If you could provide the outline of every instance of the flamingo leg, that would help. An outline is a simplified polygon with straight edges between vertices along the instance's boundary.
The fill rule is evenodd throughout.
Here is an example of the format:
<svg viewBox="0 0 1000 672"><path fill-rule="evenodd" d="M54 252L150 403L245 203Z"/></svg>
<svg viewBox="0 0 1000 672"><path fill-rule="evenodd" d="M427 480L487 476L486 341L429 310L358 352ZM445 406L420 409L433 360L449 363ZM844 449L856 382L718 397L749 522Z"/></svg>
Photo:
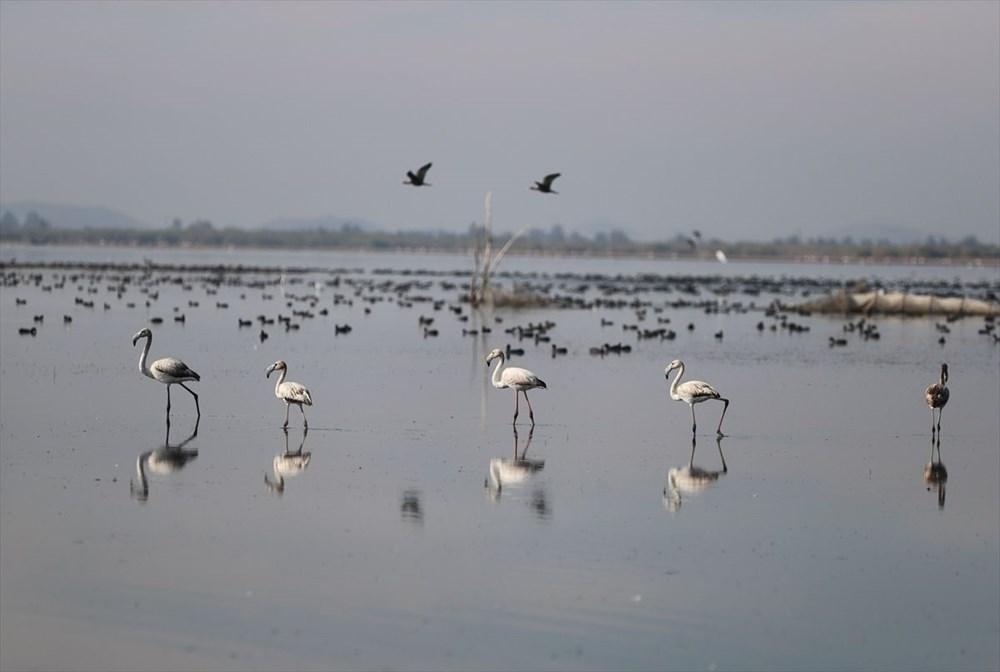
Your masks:
<svg viewBox="0 0 1000 672"><path fill-rule="evenodd" d="M938 435L940 435L941 427L941 418L943 411L943 406L938 409L937 428Z"/></svg>
<svg viewBox="0 0 1000 672"><path fill-rule="evenodd" d="M721 431L722 423L729 404L729 399L720 398L720 400L724 402L724 407L717 430L717 435L721 437L725 435Z"/></svg>
<svg viewBox="0 0 1000 672"><path fill-rule="evenodd" d="M191 390L191 389L186 387L183 383L179 383L181 387L188 391L194 398L196 405L197 414L200 419L200 408L199 404L198 395Z"/></svg>
<svg viewBox="0 0 1000 672"><path fill-rule="evenodd" d="M289 421L289 415L290 405L287 401L286 404L286 414L284 423L283 428L287 428Z"/></svg>
<svg viewBox="0 0 1000 672"><path fill-rule="evenodd" d="M515 410L512 424L516 424L516 422L519 412L519 399L518 392L519 391L515 390Z"/></svg>
<svg viewBox="0 0 1000 672"><path fill-rule="evenodd" d="M304 428L306 429L308 428L308 424L304 411L304 406L301 404L299 404L299 407L302 414L304 424Z"/></svg>
<svg viewBox="0 0 1000 672"><path fill-rule="evenodd" d="M533 410L531 406L529 398L527 396L527 392L526 389L523 393L529 408L529 416L533 427L535 423L533 416Z"/></svg>
<svg viewBox="0 0 1000 672"><path fill-rule="evenodd" d="M692 433L694 434L696 431L696 420L695 415L694 404L689 404L690 410L691 410L692 420Z"/></svg>
<svg viewBox="0 0 1000 672"><path fill-rule="evenodd" d="M171 384L167 384L167 407L168 423L169 421L169 414L171 409L170 388ZM932 421L933 423L933 418Z"/></svg>

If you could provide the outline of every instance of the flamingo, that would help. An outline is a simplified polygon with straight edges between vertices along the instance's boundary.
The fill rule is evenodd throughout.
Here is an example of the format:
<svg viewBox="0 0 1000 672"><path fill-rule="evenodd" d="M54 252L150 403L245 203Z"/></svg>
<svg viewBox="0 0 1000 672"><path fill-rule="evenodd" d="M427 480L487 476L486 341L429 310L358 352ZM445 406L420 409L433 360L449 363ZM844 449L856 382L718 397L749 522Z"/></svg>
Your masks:
<svg viewBox="0 0 1000 672"><path fill-rule="evenodd" d="M552 182L562 174L560 173L553 173L545 176L542 181L536 181L534 186L529 187L529 190L535 190L541 193L546 193L559 194L552 189Z"/></svg>
<svg viewBox="0 0 1000 672"><path fill-rule="evenodd" d="M267 368L266 375L269 378L271 372L277 370L281 372L276 382L275 389L275 396L286 403L286 414L283 428L287 428L289 420L289 413L290 405L297 404L303 416L304 427L308 429L308 425L303 406L313 404L309 390L299 383L293 382L284 382L287 369L286 362L278 360Z"/></svg>
<svg viewBox="0 0 1000 672"><path fill-rule="evenodd" d="M429 162L418 169L417 173L415 174L411 171L407 171L408 181L404 181L403 184L410 184L417 187L422 186L431 186L430 183L425 183L425 178L428 171L433 164Z"/></svg>
<svg viewBox="0 0 1000 672"><path fill-rule="evenodd" d="M519 411L519 402L518 393L523 393L529 408L529 416L534 426L533 411L527 395L528 390L538 388L547 389L546 383L540 379L532 372L526 369L517 367L509 367L501 371L505 360L504 351L498 348L492 350L486 360L487 367L495 359L500 359L492 375L492 385L498 389L509 388L514 390L515 396L515 409L512 424L516 424Z"/></svg>
<svg viewBox="0 0 1000 672"><path fill-rule="evenodd" d="M143 337L147 339L139 360L139 369L144 375L167 385L167 420L169 425L169 413L171 408L170 393L170 385L178 384L192 395L195 401L198 418L200 419L200 409L198 395L185 385L183 382L200 381L200 376L183 362L178 359L170 357L160 359L153 362L151 366L146 366L147 357L153 339L151 329L143 328L132 338L133 346Z"/></svg>
<svg viewBox="0 0 1000 672"><path fill-rule="evenodd" d="M671 399L687 403L691 409L692 419L692 433L696 432L696 423L694 405L710 399L715 399L724 402L724 408L717 429L718 436L724 436L720 429L729 404L729 400L721 397L720 393L711 385L702 381L689 381L679 384L680 380L684 373L684 363L679 360L674 360L665 368L665 375L668 379L671 371L678 368L678 372L670 386L669 392Z"/></svg>
<svg viewBox="0 0 1000 672"><path fill-rule="evenodd" d="M947 403L951 394L946 386L948 378L948 365L942 362L939 382L929 385L924 392L924 398L932 413L932 438L936 431L940 433L941 413L943 408ZM935 416L934 409L938 409L936 428L934 423Z"/></svg>

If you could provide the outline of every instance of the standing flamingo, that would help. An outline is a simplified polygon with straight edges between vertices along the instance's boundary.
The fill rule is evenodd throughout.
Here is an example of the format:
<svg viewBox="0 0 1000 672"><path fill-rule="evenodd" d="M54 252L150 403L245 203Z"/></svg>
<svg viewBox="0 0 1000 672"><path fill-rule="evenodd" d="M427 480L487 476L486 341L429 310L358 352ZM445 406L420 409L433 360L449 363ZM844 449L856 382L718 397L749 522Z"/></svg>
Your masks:
<svg viewBox="0 0 1000 672"><path fill-rule="evenodd" d="M936 430L940 434L941 412L949 399L950 393L946 385L948 378L948 365L945 363L941 363L940 381L927 387L924 393L925 400L931 410L932 416L932 438ZM936 428L935 425L935 409L938 409Z"/></svg>
<svg viewBox="0 0 1000 672"><path fill-rule="evenodd" d="M146 364L147 358L152 341L152 331L148 328L143 328L132 339L133 347L141 337L147 339L139 360L139 369L144 375L167 385L167 421L169 425L169 413L171 408L170 393L170 386L177 383L194 397L198 417L200 420L200 408L197 394L185 386L183 382L200 381L200 376L179 359L168 357L154 361L148 368Z"/></svg>
<svg viewBox="0 0 1000 672"><path fill-rule="evenodd" d="M724 408L717 429L718 436L724 436L721 430L722 423L729 404L729 400L721 397L720 393L711 385L702 381L689 381L679 384L680 380L684 373L684 363L679 360L674 360L665 368L665 376L669 379L669 373L675 369L680 369L671 384L669 392L671 399L686 402L691 409L692 419L692 433L696 432L696 423L694 405L710 399L716 399L724 402Z"/></svg>
<svg viewBox="0 0 1000 672"><path fill-rule="evenodd" d="M505 360L504 352L499 349L493 349L486 359L487 367L495 359L500 359L492 375L492 385L498 389L509 388L514 390L515 396L515 409L512 424L516 424L519 411L519 402L518 393L523 393L529 408L529 415L532 425L534 425L533 411L527 395L528 390L538 388L547 389L546 383L529 370L517 367L511 367L501 370Z"/></svg>
<svg viewBox="0 0 1000 672"><path fill-rule="evenodd" d="M287 428L289 420L289 413L290 405L297 404L303 416L304 427L308 429L308 425L303 406L313 404L309 390L299 383L293 382L284 382L287 369L286 363L280 359L267 368L266 375L269 378L271 372L277 370L281 372L276 382L275 389L275 396L286 403L286 415L283 427Z"/></svg>

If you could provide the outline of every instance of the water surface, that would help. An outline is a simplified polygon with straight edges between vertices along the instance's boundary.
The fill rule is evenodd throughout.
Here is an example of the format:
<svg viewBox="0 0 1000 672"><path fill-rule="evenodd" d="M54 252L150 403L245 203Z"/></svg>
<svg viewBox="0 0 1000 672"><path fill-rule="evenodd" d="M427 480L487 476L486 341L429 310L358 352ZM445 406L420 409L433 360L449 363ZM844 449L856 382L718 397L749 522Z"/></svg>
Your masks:
<svg viewBox="0 0 1000 672"><path fill-rule="evenodd" d="M0 663L3 670L598 669L996 669L1000 662L1000 494L1000 349L975 317L936 327L942 318L877 319L879 339L864 340L840 317L790 316L810 330L793 333L763 311L775 294L709 291L715 281L698 282L692 295L677 281L642 283L633 276L762 277L969 285L974 292L998 291L997 269L709 264L640 261L507 259L505 283L530 282L567 295L588 275L626 275L598 307L456 314L465 258L307 253L61 250L61 258L90 262L252 265L315 269L305 274L143 272L86 271L26 269L0 289ZM200 373L201 421L188 394L174 386L168 435L165 386L139 375L132 335L158 317L150 357L179 356ZM534 370L549 386L530 393L538 425L512 425L513 393L491 388L485 354L509 343L526 351L511 363ZM669 399L662 369L674 357L685 360L688 377L710 381L732 400L718 445L713 432L722 404L700 404L693 459L689 409ZM949 362L951 399L943 414L940 460L948 472L943 488L924 479L933 449L923 388L935 380L941 360ZM263 371L278 358L313 392L307 434L294 407L287 435L281 428L284 411ZM547 321L551 343L522 339L503 330ZM622 325L675 330L674 340L642 339ZM256 316L293 316L299 329L258 323ZM590 355L592 346L629 344L628 354ZM431 316L440 336L424 338L419 316ZM788 300L809 290L792 282L778 288ZM309 464L275 473L301 451ZM4 259L55 252L4 249ZM580 296L603 296L595 279ZM829 346L830 336L848 338L847 346ZM552 357L553 342L568 354Z"/></svg>

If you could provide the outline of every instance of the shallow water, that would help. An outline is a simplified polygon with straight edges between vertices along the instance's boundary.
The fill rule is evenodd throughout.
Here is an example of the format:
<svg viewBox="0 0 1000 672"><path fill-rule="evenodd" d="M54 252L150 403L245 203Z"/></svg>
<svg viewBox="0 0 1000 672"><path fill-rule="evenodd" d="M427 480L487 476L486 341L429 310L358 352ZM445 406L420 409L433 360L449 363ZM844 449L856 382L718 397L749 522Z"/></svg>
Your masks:
<svg viewBox="0 0 1000 672"><path fill-rule="evenodd" d="M642 291L618 297L649 303L643 321L634 307L503 311L461 323L451 309L459 292L440 283L462 279L430 274L401 293L379 283L411 281L405 269L461 270L462 258L303 254L254 252L209 256L215 263L345 269L335 287L330 273L226 275L220 282L163 269L134 275L119 299L108 276L82 276L46 291L70 270L31 269L42 281L0 289L0 668L16 669L790 669L997 669L1000 622L1000 351L976 317L952 322L943 346L934 319L878 319L879 340L863 340L838 317L789 317L810 331L770 330L766 295ZM724 274L913 280L961 280L997 288L997 269L832 268L728 264ZM140 376L131 336L158 315L150 357L179 356L200 373L200 422L189 394L174 386L168 437L164 386ZM702 482L683 478L693 451L689 409L668 398L663 366L678 356L687 364L686 378L709 380L731 399L720 444L713 435L722 404L700 404L694 461ZM523 403L516 433L512 429L513 393L491 388L485 354L508 343L527 351L510 362L534 370L549 386L530 393L537 423L532 432ZM716 275L719 265L512 259L508 271ZM940 361L949 362L951 399L943 415L940 457L948 476L943 491L923 478L933 450L923 388L936 379ZM313 394L307 434L294 407L287 435L281 429L284 411L264 370L279 357ZM318 292L318 301L296 331L269 324L263 343L257 318L309 307L303 296ZM568 354L552 358L551 344L519 339L504 328L554 321L548 336ZM110 252L165 263L211 263L165 251ZM674 328L676 340L639 339L622 324ZM703 306L669 307L680 298L754 308L707 313ZM629 354L592 356L588 349L606 343L631 345ZM106 251L63 251L67 259L113 261ZM433 316L439 337L423 338L419 315ZM16 334L43 314L34 337ZM275 462L290 469L278 487ZM829 336L848 338L844 347L830 347ZM485 324L492 334L462 335Z"/></svg>

